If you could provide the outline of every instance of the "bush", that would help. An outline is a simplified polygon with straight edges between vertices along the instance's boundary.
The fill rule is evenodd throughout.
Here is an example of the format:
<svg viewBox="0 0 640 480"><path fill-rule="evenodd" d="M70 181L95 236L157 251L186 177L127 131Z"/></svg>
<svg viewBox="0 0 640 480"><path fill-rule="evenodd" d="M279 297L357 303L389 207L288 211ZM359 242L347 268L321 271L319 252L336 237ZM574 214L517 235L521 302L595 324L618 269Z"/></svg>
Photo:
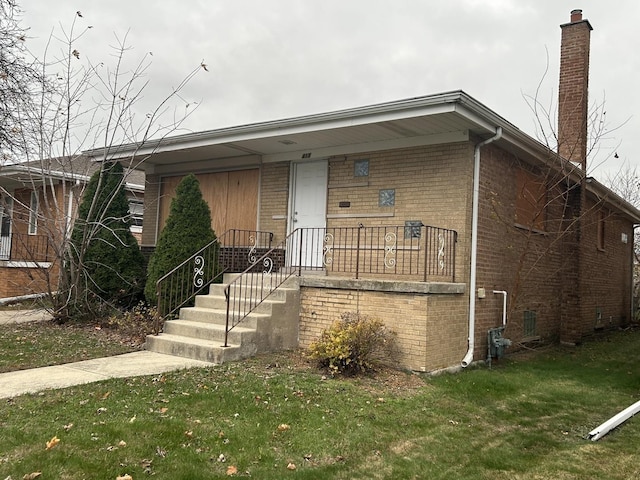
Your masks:
<svg viewBox="0 0 640 480"><path fill-rule="evenodd" d="M216 237L215 233L211 227L211 214L209 206L203 198L197 178L192 174L188 174L179 184L176 189L176 196L171 202L169 215L148 265L146 286L144 293L149 304L157 305L156 290L156 282L163 276L203 247L214 241ZM190 292L192 276L184 276L183 284L173 285L173 291L163 292L168 297L177 298L180 292ZM210 278L211 272L215 269L215 265L207 265L207 277Z"/></svg>
<svg viewBox="0 0 640 480"><path fill-rule="evenodd" d="M157 308L148 306L143 302L141 302L129 310L109 316L107 320L101 326L116 331L121 337L125 337L135 344L143 344L147 335L154 333L155 327L162 329L162 319L158 313Z"/></svg>
<svg viewBox="0 0 640 480"><path fill-rule="evenodd" d="M66 264L69 269L77 268L81 273L76 280L81 283L78 288L94 295L85 295L80 298L100 300L122 307L128 307L140 299L144 285L144 260L138 244L130 230L130 218L128 201L124 187L124 168L117 162L111 162L93 174L84 193L72 234L72 260ZM82 304L79 313L87 309Z"/></svg>
<svg viewBox="0 0 640 480"><path fill-rule="evenodd" d="M310 358L318 360L321 367L328 368L332 373L357 374L372 370L392 357L395 349L395 333L389 330L381 320L371 318L355 313L344 313L339 320L333 323L330 328L324 330L319 339L312 343L308 349Z"/></svg>

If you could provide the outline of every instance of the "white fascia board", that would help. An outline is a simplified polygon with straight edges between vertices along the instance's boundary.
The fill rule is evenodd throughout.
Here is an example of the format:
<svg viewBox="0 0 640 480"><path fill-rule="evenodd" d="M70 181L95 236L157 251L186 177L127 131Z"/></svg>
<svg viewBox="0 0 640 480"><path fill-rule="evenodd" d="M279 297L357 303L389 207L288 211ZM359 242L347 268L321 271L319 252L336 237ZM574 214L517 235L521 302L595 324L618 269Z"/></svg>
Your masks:
<svg viewBox="0 0 640 480"><path fill-rule="evenodd" d="M457 131L437 134L371 142L357 144L343 145L314 149L309 149L263 156L263 163L272 163L286 161L298 160L302 159L304 155L310 154L310 156L305 156L306 159L314 159L325 158L337 155L344 155L413 147L469 141L469 135L468 131Z"/></svg>
<svg viewBox="0 0 640 480"><path fill-rule="evenodd" d="M148 156L156 153L221 144L235 143L251 140L282 136L390 121L451 112L455 110L455 103L464 95L461 91L371 106L288 119L189 134L157 140L150 140L143 145L131 144L113 148L107 158L114 159L133 156ZM104 154L104 149L96 149L82 153L93 158Z"/></svg>

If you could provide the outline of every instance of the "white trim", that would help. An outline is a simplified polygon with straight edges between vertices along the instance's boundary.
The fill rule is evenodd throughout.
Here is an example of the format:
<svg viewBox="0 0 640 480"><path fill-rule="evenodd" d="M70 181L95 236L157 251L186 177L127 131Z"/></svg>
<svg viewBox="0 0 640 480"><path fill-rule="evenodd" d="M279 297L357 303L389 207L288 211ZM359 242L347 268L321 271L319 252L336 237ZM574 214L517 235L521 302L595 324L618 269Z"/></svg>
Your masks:
<svg viewBox="0 0 640 480"><path fill-rule="evenodd" d="M384 213L347 213L341 214L343 213L333 214L327 214L327 219L353 218L386 218L395 216L395 212L386 212Z"/></svg>
<svg viewBox="0 0 640 480"><path fill-rule="evenodd" d="M39 262L17 261L0 261L0 266L7 268L49 268L52 264L52 262Z"/></svg>

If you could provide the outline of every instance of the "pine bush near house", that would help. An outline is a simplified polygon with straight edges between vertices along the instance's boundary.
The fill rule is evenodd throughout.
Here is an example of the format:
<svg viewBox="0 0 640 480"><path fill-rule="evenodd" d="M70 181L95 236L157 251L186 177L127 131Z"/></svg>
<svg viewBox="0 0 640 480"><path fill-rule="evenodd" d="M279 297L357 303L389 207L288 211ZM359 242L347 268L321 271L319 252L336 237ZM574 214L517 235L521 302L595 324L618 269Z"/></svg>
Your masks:
<svg viewBox="0 0 640 480"><path fill-rule="evenodd" d="M129 205L125 191L124 173L122 165L117 162L110 162L93 174L84 192L71 238L72 254L72 268L78 268L79 272L78 278L83 288L97 299L123 307L127 307L134 304L140 299L144 284L144 260L138 244L130 229Z"/></svg>
<svg viewBox="0 0 640 480"><path fill-rule="evenodd" d="M194 174L189 174L177 185L175 198L171 201L170 212L159 238L154 252L149 261L145 291L145 296L148 302L153 305L157 305L156 290L156 282L163 276L203 247L217 239L211 225L211 212L201 193L198 181ZM172 291L163 292L163 295L175 297L178 291L189 291L193 276L187 275L183 277L184 285L172 285ZM206 265L205 277L210 277L215 265Z"/></svg>
<svg viewBox="0 0 640 480"><path fill-rule="evenodd" d="M308 349L310 358L318 360L321 367L329 369L332 374L342 373L351 375L370 371L393 358L395 350L395 333L389 330L381 320L372 318L356 313L344 313L339 320L323 331L319 339L313 342Z"/></svg>

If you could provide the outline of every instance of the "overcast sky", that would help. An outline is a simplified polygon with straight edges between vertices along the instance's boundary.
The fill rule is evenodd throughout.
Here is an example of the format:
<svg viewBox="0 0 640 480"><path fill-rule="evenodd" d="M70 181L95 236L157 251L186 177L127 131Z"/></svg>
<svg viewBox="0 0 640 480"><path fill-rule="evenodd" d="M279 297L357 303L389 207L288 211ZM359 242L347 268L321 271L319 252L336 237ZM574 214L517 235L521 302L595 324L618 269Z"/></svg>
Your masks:
<svg viewBox="0 0 640 480"><path fill-rule="evenodd" d="M556 108L561 23L568 23L571 9L580 8L593 27L591 42L590 104L606 102L606 124L610 129L620 126L600 143L600 151L590 165L603 164L593 172L600 179L626 162L640 164L640 57L640 2L633 0L399 0L388 1L374 0L112 0L106 1L22 0L23 25L30 28L30 48L37 53L58 23L69 26L77 10L82 12L81 24L93 27L78 45L83 59L90 58L92 62L111 62L109 46L114 44L114 33L121 37L129 31L130 58L140 58L147 52L153 52L153 65L148 71L149 87L145 94L146 101L159 101L203 60L209 71L197 75L184 90L183 97L200 105L185 125L191 132L335 110L461 89L531 135L536 137L534 116L523 97L536 95L537 86L542 104Z"/></svg>

